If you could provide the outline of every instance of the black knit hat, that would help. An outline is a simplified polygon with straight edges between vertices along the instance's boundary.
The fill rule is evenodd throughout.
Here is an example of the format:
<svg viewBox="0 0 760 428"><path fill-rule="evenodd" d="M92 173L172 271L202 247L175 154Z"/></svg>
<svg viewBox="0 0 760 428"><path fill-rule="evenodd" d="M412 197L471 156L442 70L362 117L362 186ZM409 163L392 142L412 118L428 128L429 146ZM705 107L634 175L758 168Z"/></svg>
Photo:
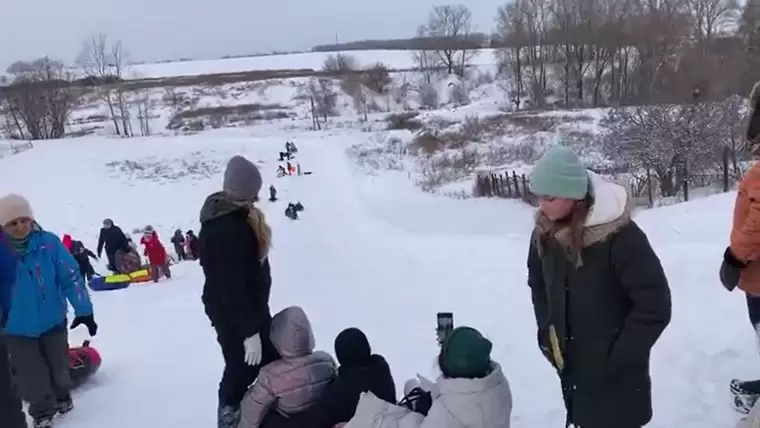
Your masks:
<svg viewBox="0 0 760 428"><path fill-rule="evenodd" d="M335 340L335 353L340 365L349 366L360 366L365 365L370 361L372 353L370 345L366 336L359 328L347 328L338 334Z"/></svg>

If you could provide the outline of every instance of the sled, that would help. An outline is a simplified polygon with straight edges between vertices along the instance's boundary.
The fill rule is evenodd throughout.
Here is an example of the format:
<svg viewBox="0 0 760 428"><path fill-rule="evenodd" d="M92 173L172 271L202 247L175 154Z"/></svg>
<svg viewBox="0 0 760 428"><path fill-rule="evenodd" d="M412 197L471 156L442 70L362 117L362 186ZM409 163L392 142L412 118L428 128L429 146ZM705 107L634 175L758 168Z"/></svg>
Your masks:
<svg viewBox="0 0 760 428"><path fill-rule="evenodd" d="M114 274L114 275L94 277L88 281L89 288L94 291L109 291L127 288L131 284L132 280L129 275L121 274Z"/></svg>
<svg viewBox="0 0 760 428"><path fill-rule="evenodd" d="M149 268L145 268L129 273L130 280L134 283L141 283L148 282L152 280Z"/></svg>
<svg viewBox="0 0 760 428"><path fill-rule="evenodd" d="M69 356L69 371L72 388L76 388L80 386L95 374L99 370L102 361L99 352L94 348L90 346L90 342L86 340L80 347L70 347L68 352Z"/></svg>

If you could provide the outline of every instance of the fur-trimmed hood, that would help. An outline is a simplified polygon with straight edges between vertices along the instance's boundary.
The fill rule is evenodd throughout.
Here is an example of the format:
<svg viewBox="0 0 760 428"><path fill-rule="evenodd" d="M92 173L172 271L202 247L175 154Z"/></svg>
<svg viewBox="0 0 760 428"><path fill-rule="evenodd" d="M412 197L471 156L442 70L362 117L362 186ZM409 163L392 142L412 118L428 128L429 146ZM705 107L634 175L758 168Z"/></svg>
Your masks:
<svg viewBox="0 0 760 428"><path fill-rule="evenodd" d="M749 118L747 128L746 138L748 145L748 149L751 153L755 154L760 143L760 117L760 80L753 87L750 93L748 101L749 101Z"/></svg>
<svg viewBox="0 0 760 428"><path fill-rule="evenodd" d="M632 215L633 201L624 187L603 178L592 171L588 171L590 182L590 195L594 199L583 224L583 248L603 241L629 223ZM581 252L582 248L573 248L572 229L571 224L553 231L554 239L565 248L571 260L575 259L576 266L582 266ZM554 224L538 210L536 217L536 223L534 235L539 253L542 253L541 231L546 229L546 224Z"/></svg>

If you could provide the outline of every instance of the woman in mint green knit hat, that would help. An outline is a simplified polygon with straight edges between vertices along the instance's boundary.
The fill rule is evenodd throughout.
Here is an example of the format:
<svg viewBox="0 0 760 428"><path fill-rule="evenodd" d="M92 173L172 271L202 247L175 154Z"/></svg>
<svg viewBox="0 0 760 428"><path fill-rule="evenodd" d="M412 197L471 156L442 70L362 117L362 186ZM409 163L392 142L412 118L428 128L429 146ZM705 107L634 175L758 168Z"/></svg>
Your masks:
<svg viewBox="0 0 760 428"><path fill-rule="evenodd" d="M556 147L548 150L534 166L530 180L530 189L538 198L539 206L528 255L529 284L538 328L538 342L540 349L559 374L567 411L567 424L585 428L640 428L652 419L651 384L649 369L650 351L671 319L671 302L669 286L660 262L645 234L631 218L632 205L625 189L586 169L576 153L566 147Z"/></svg>

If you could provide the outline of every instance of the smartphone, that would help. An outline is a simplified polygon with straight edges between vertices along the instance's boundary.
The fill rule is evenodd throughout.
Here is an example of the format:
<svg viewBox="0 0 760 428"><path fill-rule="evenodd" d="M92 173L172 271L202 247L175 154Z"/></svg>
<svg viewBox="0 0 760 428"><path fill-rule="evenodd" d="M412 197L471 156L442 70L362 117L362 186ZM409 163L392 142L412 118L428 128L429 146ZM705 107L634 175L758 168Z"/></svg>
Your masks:
<svg viewBox="0 0 760 428"><path fill-rule="evenodd" d="M453 312L438 312L437 315L437 326L436 330L438 343L440 345L447 339L454 327Z"/></svg>

